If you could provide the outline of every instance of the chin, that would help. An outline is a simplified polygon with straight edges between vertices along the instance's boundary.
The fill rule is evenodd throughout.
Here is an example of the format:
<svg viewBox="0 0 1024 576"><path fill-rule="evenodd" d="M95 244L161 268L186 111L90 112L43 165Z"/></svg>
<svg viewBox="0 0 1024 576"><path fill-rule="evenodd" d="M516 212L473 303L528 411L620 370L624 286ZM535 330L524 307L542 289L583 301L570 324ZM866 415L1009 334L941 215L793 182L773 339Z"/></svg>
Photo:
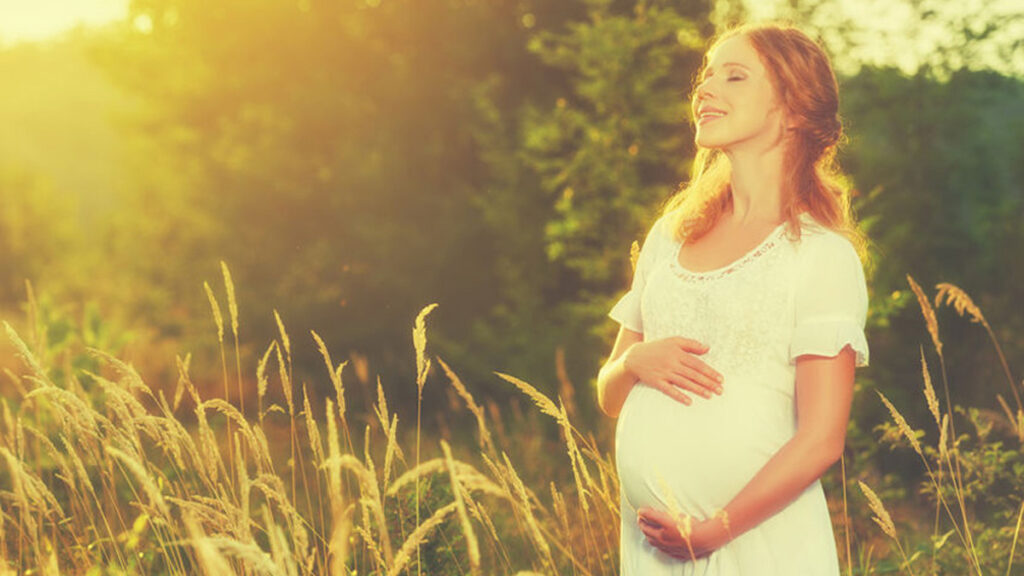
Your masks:
<svg viewBox="0 0 1024 576"><path fill-rule="evenodd" d="M700 147L708 149L723 149L727 147L730 141L719 138L715 138L704 135L698 135L695 139L695 144Z"/></svg>

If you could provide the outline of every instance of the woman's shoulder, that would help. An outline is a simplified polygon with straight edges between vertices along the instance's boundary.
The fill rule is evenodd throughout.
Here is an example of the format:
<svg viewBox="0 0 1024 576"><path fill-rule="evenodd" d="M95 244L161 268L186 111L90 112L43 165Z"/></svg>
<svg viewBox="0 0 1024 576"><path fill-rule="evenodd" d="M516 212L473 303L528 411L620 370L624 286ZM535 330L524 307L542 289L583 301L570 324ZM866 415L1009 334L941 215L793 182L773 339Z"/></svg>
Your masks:
<svg viewBox="0 0 1024 576"><path fill-rule="evenodd" d="M675 234L675 228L677 224L677 219L671 214L662 213L649 228L645 242L652 244L652 246L659 250L676 243Z"/></svg>
<svg viewBox="0 0 1024 576"><path fill-rule="evenodd" d="M850 260L860 263L860 258L854 242L840 231L829 227L806 212L800 215L800 240L797 244L797 254L802 254L804 259L819 265L830 263L837 264Z"/></svg>

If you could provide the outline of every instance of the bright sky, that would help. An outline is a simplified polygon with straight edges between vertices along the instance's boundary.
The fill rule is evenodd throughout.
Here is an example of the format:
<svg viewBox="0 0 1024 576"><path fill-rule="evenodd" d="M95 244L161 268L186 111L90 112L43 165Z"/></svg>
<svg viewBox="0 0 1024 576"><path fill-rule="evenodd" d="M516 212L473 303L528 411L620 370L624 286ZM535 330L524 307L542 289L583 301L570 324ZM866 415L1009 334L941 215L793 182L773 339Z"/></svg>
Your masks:
<svg viewBox="0 0 1024 576"><path fill-rule="evenodd" d="M8 45L20 42L41 40L54 36L70 29L79 24L92 25L100 25L126 17L129 0L0 0L0 44Z"/></svg>

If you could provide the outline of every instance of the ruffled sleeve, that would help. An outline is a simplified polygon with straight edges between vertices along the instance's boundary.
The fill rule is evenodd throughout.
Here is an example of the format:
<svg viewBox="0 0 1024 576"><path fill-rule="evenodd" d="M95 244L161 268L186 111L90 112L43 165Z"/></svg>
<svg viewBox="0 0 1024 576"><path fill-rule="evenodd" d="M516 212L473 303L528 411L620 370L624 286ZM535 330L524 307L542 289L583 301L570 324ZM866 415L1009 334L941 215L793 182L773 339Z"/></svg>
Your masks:
<svg viewBox="0 0 1024 576"><path fill-rule="evenodd" d="M609 312L608 316L620 323L623 327L635 332L642 333L643 329L641 310L641 299L648 274L658 258L662 245L666 239L663 232L665 216L656 220L648 232L640 250L630 289L618 301Z"/></svg>
<svg viewBox="0 0 1024 576"><path fill-rule="evenodd" d="M835 356L848 345L855 351L857 367L867 366L869 362L869 350L864 331L868 306L868 295L863 268L854 246L844 237L837 233L828 232L805 240L811 245L802 246L801 273L794 291L795 305L795 324L789 352L790 363L795 363L798 356L805 354L830 357Z"/></svg>

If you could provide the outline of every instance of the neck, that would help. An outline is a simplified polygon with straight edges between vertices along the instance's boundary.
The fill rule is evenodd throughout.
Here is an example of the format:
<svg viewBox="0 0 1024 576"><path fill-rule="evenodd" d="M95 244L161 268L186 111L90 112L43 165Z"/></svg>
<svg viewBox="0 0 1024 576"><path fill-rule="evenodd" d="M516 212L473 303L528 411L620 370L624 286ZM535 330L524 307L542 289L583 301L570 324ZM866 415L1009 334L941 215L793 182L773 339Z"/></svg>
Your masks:
<svg viewBox="0 0 1024 576"><path fill-rule="evenodd" d="M737 225L768 223L776 224L784 219L782 212L783 198L783 146L774 146L767 150L745 152L741 151L727 151L731 167L732 211L728 217Z"/></svg>

